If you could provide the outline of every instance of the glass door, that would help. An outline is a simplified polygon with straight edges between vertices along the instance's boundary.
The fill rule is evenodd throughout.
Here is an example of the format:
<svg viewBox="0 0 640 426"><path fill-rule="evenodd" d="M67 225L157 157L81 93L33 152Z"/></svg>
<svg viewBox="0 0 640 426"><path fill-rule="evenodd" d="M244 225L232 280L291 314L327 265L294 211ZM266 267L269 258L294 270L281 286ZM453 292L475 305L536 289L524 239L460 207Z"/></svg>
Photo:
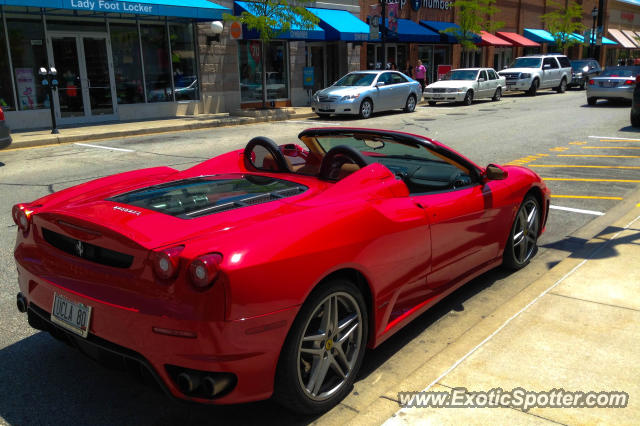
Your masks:
<svg viewBox="0 0 640 426"><path fill-rule="evenodd" d="M309 66L313 67L314 71L314 80L313 93L326 87L325 78L325 54L324 56L325 51L324 46L320 45L310 45L310 51Z"/></svg>
<svg viewBox="0 0 640 426"><path fill-rule="evenodd" d="M109 48L106 34L69 34L50 32L49 39L50 57L53 61L51 65L57 69L59 86L54 102L57 116L62 124L78 123L113 119L116 112L116 104L114 95L113 72L109 54Z"/></svg>

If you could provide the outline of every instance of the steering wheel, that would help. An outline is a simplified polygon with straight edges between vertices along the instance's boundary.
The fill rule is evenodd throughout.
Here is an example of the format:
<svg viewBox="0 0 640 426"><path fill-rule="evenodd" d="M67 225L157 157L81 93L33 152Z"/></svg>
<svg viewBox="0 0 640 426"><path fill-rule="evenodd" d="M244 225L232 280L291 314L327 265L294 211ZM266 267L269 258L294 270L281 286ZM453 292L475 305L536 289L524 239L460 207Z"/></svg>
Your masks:
<svg viewBox="0 0 640 426"><path fill-rule="evenodd" d="M448 183L448 188L454 189L466 186L471 182L469 176L462 172L456 170L449 178Z"/></svg>
<svg viewBox="0 0 640 426"><path fill-rule="evenodd" d="M361 168L366 167L369 163L362 153L352 147L344 145L338 145L329 150L324 157L321 164L319 178L327 180L339 180L341 168L345 164L354 164Z"/></svg>

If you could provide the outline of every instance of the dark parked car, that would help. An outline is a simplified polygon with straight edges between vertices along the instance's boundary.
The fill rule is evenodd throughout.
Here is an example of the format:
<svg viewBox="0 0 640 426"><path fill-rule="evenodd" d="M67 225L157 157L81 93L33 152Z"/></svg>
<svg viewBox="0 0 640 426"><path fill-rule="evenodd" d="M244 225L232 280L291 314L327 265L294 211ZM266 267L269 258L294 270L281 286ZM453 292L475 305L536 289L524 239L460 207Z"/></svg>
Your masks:
<svg viewBox="0 0 640 426"><path fill-rule="evenodd" d="M9 127L6 124L4 112L0 106L0 149L8 147L11 144L12 140Z"/></svg>
<svg viewBox="0 0 640 426"><path fill-rule="evenodd" d="M636 84L634 88L632 100L632 106L630 116L631 125L634 127L640 127L640 76L636 76Z"/></svg>
<svg viewBox="0 0 640 426"><path fill-rule="evenodd" d="M572 74L572 78L568 86L569 87L579 86L581 89L585 89L586 82L592 77L599 75L603 71L597 60L593 59L571 60Z"/></svg>

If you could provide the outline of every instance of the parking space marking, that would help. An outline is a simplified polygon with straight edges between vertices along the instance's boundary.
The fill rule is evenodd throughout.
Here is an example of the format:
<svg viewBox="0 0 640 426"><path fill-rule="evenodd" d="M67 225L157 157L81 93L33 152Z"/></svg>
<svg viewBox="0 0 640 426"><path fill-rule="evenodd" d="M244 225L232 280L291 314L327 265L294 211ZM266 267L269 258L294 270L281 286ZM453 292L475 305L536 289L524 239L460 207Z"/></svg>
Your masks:
<svg viewBox="0 0 640 426"><path fill-rule="evenodd" d="M588 143L586 142L577 141L573 142L570 142L569 145L584 145Z"/></svg>
<svg viewBox="0 0 640 426"><path fill-rule="evenodd" d="M587 136L590 138L600 139L615 140L620 140L635 141L639 141L640 143L640 139L636 138L628 138L613 136Z"/></svg>
<svg viewBox="0 0 640 426"><path fill-rule="evenodd" d="M336 126L342 126L342 124L338 122L329 122L310 120L287 120L283 122L286 123L307 123L318 124Z"/></svg>
<svg viewBox="0 0 640 426"><path fill-rule="evenodd" d="M640 147L638 146L583 146L582 149L637 149L635 150L640 149Z"/></svg>
<svg viewBox="0 0 640 426"><path fill-rule="evenodd" d="M640 143L640 140L629 140L611 139L602 139L598 141L600 142L604 142L619 143Z"/></svg>
<svg viewBox="0 0 640 426"><path fill-rule="evenodd" d="M604 215L605 213L597 211L580 209L573 208L560 206L552 205L550 205L549 208L552 209L567 211L577 213L593 215L600 216Z"/></svg>
<svg viewBox="0 0 640 426"><path fill-rule="evenodd" d="M568 147L557 147L553 148L550 148L549 151L560 152L561 152L565 151L569 149Z"/></svg>
<svg viewBox="0 0 640 426"><path fill-rule="evenodd" d="M561 168L592 168L615 169L640 169L640 166L610 166L588 165L571 165L549 164L544 165L540 164L532 164L527 167L538 167Z"/></svg>
<svg viewBox="0 0 640 426"><path fill-rule="evenodd" d="M103 149L116 151L129 152L136 152L133 150L129 149L117 148L113 147L103 146L88 144L78 143L74 143L74 145Z"/></svg>
<svg viewBox="0 0 640 426"><path fill-rule="evenodd" d="M586 182L610 182L631 183L640 183L640 180L630 179L605 179L583 178L558 178L546 177L542 180L549 181L563 181Z"/></svg>
<svg viewBox="0 0 640 426"><path fill-rule="evenodd" d="M611 200L623 200L623 198L621 197L601 196L597 196L575 195L565 195L551 194L551 198L576 199L590 199Z"/></svg>
<svg viewBox="0 0 640 426"><path fill-rule="evenodd" d="M626 155L605 155L587 154L583 155L577 154L559 154L556 156L561 157L580 157L601 158L640 158L640 156Z"/></svg>

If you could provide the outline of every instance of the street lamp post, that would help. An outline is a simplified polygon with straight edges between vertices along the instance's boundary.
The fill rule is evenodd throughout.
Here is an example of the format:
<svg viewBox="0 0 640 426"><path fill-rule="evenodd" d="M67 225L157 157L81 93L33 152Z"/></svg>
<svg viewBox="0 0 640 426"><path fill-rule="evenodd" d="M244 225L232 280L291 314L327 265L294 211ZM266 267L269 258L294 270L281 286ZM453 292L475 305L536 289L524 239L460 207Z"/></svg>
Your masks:
<svg viewBox="0 0 640 426"><path fill-rule="evenodd" d="M589 53L589 57L592 58L595 56L594 53L594 47L596 40L596 20L598 16L598 9L595 5L591 12L591 14L593 18L593 23L591 32L590 36Z"/></svg>
<svg viewBox="0 0 640 426"><path fill-rule="evenodd" d="M50 109L52 125L52 134L57 134L59 133L56 122L53 96L54 90L57 90L58 86L58 80L56 79L57 73L56 68L52 67L49 68L45 67L40 67L39 71L39 75L43 78L41 82L42 85L47 87L49 98Z"/></svg>

